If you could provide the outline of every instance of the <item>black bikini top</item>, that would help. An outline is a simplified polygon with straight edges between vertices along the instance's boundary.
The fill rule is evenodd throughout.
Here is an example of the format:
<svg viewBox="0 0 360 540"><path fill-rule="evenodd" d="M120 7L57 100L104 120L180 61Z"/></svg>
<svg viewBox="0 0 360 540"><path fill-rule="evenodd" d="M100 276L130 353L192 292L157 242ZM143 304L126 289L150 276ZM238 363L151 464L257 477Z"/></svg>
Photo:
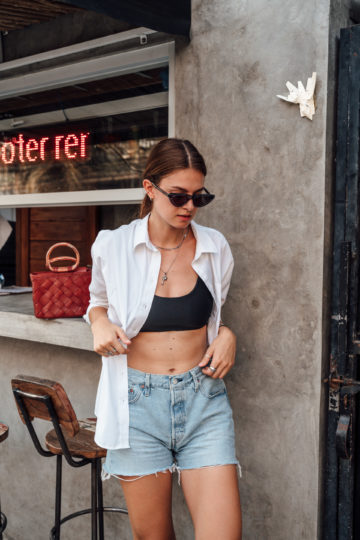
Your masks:
<svg viewBox="0 0 360 540"><path fill-rule="evenodd" d="M140 332L153 332L174 331L191 330L198 329L206 325L210 316L213 305L213 298L210 292L201 278L198 276L196 284L193 290L189 293L183 296L177 297L162 297L155 295L150 310L149 314Z"/></svg>

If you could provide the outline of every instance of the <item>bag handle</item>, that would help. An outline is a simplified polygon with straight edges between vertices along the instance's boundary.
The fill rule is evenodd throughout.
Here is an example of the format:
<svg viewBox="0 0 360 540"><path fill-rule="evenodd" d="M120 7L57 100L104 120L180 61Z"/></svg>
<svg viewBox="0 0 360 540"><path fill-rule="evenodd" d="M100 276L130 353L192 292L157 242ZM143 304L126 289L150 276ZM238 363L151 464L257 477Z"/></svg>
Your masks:
<svg viewBox="0 0 360 540"><path fill-rule="evenodd" d="M75 246L69 243L65 242L60 242L52 245L48 250L46 254L46 259L45 264L48 269L54 272L61 272L74 271L78 266L80 261L80 257L79 252ZM75 257L69 256L53 257L55 258L50 259L50 256L53 250L60 246L65 246L70 248L75 252ZM75 261L72 266L52 267L51 263L64 260Z"/></svg>

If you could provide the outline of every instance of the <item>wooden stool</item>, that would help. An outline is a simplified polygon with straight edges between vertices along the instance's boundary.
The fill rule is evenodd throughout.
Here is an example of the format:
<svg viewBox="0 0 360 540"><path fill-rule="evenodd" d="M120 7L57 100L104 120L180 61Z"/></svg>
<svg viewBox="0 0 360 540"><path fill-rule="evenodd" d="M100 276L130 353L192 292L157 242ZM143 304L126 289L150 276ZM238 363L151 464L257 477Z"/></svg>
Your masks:
<svg viewBox="0 0 360 540"><path fill-rule="evenodd" d="M2 534L6 528L7 524L7 519L5 515L1 512L1 500L0 503L0 540L4 539ZM8 436L8 430L9 432L8 426L2 423L0 423L0 443L4 441Z"/></svg>
<svg viewBox="0 0 360 540"><path fill-rule="evenodd" d="M54 540L60 540L60 529L62 524L80 515L91 513L92 517L92 540L100 540L104 540L104 530L103 511L127 513L127 509L108 507L104 508L101 475L101 458L106 457L106 449L100 448L94 441L94 422L90 421L78 421L75 413L66 393L61 384L48 380L30 376L18 375L11 382L20 417L27 427L33 442L38 452L44 457L57 456L56 478L55 511L55 524L51 531L50 538ZM81 467L91 463L91 508L75 512L61 519L62 454L71 467ZM52 422L54 429L48 432L45 438L46 450L42 447L32 424L34 418L44 419Z"/></svg>

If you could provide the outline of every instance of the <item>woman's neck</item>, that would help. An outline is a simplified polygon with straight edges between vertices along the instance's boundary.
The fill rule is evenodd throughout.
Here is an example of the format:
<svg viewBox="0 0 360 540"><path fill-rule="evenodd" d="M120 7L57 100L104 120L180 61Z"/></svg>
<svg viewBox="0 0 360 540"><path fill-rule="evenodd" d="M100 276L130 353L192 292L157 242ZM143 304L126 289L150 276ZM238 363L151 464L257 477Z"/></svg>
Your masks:
<svg viewBox="0 0 360 540"><path fill-rule="evenodd" d="M179 229L171 226L159 218L155 215L151 213L148 222L148 230L150 239L152 243L156 246L160 246L166 248L172 248L179 244L179 243L188 229Z"/></svg>

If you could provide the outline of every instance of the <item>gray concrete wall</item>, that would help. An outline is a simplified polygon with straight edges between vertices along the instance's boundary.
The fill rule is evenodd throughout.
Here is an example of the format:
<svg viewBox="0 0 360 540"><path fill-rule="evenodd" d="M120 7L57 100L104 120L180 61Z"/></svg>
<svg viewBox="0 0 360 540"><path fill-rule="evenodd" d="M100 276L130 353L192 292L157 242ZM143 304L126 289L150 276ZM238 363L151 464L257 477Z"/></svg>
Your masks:
<svg viewBox="0 0 360 540"><path fill-rule="evenodd" d="M176 135L191 139L206 157L209 170L207 185L218 195L215 204L202 211L199 221L219 228L229 238L235 257L234 278L223 317L238 334L237 364L227 378L236 421L238 450L244 473L241 488L244 516L244 538L265 540L312 539L318 537L319 419L321 386L325 171L326 102L328 61L329 1L247 1L193 0L192 42L176 58ZM286 94L285 82L305 81L314 71L318 72L317 111L313 122L300 118L298 108L278 100L275 94Z"/></svg>
<svg viewBox="0 0 360 540"><path fill-rule="evenodd" d="M323 318L323 273L325 201L326 129L326 105L328 63L329 0L279 1L250 0L192 0L192 42L178 51L176 59L176 136L190 139L204 155L209 169L207 184L216 194L216 203L198 213L198 221L219 228L230 241L236 261L233 281L223 317L238 335L237 364L226 378L236 424L238 454L243 467L243 478L240 483L244 514L244 539L275 540L302 539L313 540L318 536L319 436ZM0 370L1 418L11 426L11 436L0 448L2 505L9 518L8 537L12 540L28 540L35 530L37 540L46 539L52 516L55 463L36 454L15 410L8 380L17 373L24 372L60 380L68 392L79 417L92 413L100 364L96 354L2 338L0 342ZM305 81L312 71L318 72L317 111L313 122L300 118L298 108L280 101L274 96L286 93L285 81ZM64 512L69 511L73 504L87 505L89 471L66 468ZM174 477L174 507L175 525L179 540L190 540L193 536L190 517ZM117 516L108 519L108 539L132 538L127 521ZM74 529L64 529L64 540L89 538L88 520L82 517ZM122 494L115 480L105 483L106 504L121 503Z"/></svg>

